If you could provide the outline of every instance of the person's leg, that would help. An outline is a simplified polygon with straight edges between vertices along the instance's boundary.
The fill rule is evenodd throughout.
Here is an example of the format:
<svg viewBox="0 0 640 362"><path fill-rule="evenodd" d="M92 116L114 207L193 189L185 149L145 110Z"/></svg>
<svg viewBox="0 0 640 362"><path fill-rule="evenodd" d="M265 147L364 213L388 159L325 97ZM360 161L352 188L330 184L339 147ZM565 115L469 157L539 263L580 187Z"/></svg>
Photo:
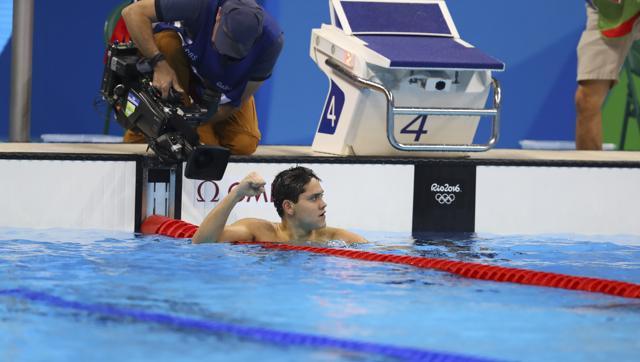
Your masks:
<svg viewBox="0 0 640 362"><path fill-rule="evenodd" d="M575 96L576 112L576 148L580 150L602 150L602 115L601 111L603 104L610 89L616 82L626 56L632 44L633 38L629 36L617 38L607 38L603 36L598 26L598 13L587 5L587 23L577 48L578 62L577 77L578 85Z"/></svg>
<svg viewBox="0 0 640 362"><path fill-rule="evenodd" d="M577 116L576 119L576 149L581 150L602 150L602 116L601 109L609 90L614 82L610 80L586 80L579 82L575 97L576 109Z"/></svg>
<svg viewBox="0 0 640 362"><path fill-rule="evenodd" d="M208 123L204 123L197 127L197 130L199 137L200 142L206 145L213 145L217 146L221 144L218 137L214 131L214 127Z"/></svg>
<svg viewBox="0 0 640 362"><path fill-rule="evenodd" d="M179 82L182 89L187 90L189 89L190 72L190 64L183 50L181 40L177 33L173 31L163 31L158 33L154 34L154 39L159 51L163 53L168 63L176 73ZM125 133L123 141L126 143L142 143L146 142L144 137L141 133L128 130Z"/></svg>
<svg viewBox="0 0 640 362"><path fill-rule="evenodd" d="M233 115L226 120L214 125L215 134L219 140L219 145L228 148L232 154L239 155L250 155L254 153L257 148L261 135L259 130L254 98L252 97L245 102L241 106Z"/></svg>

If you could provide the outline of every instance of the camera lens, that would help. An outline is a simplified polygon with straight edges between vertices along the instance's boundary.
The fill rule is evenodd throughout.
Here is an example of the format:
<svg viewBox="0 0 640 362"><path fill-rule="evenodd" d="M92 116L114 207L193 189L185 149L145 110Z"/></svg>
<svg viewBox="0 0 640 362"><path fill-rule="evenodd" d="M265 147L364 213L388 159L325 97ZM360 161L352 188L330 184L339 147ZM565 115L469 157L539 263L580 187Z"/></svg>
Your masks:
<svg viewBox="0 0 640 362"><path fill-rule="evenodd" d="M445 89L446 85L447 84L443 81L439 81L437 82L436 83L435 87L437 90L441 90Z"/></svg>
<svg viewBox="0 0 640 362"><path fill-rule="evenodd" d="M121 97L125 96L127 91L125 86L121 84L119 84L115 86L114 90L114 94L119 97Z"/></svg>

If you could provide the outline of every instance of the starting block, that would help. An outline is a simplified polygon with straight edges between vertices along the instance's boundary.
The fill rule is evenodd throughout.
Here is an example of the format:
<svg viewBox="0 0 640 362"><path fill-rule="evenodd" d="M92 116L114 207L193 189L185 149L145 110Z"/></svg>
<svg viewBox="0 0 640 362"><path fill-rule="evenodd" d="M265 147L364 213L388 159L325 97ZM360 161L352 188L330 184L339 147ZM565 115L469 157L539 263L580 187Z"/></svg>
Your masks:
<svg viewBox="0 0 640 362"><path fill-rule="evenodd" d="M311 31L310 57L329 78L330 87L312 146L313 151L341 155L375 155L379 156L405 154L409 151L438 151L469 152L486 151L496 144L499 134L499 118L501 93L498 81L492 78L492 71L503 71L506 65L461 40L444 0L329 0L331 22ZM483 144L472 144L481 117L490 117L492 121L492 132L489 140ZM484 108L491 90L493 95L492 108Z"/></svg>

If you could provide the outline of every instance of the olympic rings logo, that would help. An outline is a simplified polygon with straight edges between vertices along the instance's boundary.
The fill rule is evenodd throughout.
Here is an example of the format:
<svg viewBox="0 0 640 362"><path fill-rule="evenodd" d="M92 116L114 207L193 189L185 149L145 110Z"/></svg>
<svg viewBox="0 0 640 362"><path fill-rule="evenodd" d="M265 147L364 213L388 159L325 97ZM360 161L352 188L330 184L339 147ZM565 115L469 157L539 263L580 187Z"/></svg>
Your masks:
<svg viewBox="0 0 640 362"><path fill-rule="evenodd" d="M452 204L455 200L455 195L453 194L441 194L439 193L435 195L435 200L442 205L448 205Z"/></svg>

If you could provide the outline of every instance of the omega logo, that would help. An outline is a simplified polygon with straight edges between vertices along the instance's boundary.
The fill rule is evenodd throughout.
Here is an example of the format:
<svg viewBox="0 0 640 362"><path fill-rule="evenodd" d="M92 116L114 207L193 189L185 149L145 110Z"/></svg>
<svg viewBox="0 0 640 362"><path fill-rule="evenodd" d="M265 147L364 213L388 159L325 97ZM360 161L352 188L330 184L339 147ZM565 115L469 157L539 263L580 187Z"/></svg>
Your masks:
<svg viewBox="0 0 640 362"><path fill-rule="evenodd" d="M221 195L221 189L219 184L214 181L201 181L196 188L196 203L212 203L222 201L220 200L234 189L239 183L239 181L232 183L226 191L226 195ZM266 190L262 194L251 197L243 198L241 201L261 203L272 203L273 201L272 197L268 197Z"/></svg>

